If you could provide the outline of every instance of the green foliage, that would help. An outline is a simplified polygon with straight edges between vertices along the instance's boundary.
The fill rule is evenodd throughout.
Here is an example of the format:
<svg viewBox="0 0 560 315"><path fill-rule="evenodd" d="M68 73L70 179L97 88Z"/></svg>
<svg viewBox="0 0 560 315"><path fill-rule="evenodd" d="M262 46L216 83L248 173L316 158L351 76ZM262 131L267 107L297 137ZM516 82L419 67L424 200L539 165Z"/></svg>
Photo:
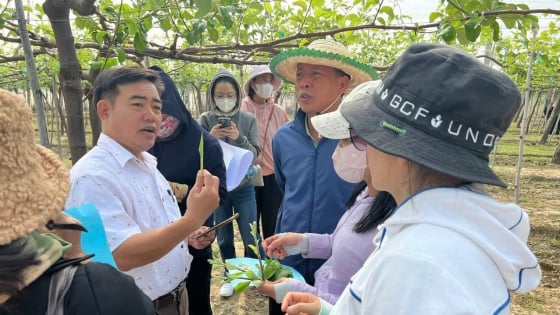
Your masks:
<svg viewBox="0 0 560 315"><path fill-rule="evenodd" d="M195 0L187 1L165 0L131 0L122 4L109 0L99 0L97 6L103 19L96 15L86 17L77 15L73 21L76 42L90 47L95 44L99 48L78 48L78 55L83 70L98 69L128 63L132 57L137 64L144 55L153 56L153 51L165 51L174 54L183 50L201 48L196 57L212 56L227 59L267 62L272 55L285 48L305 45L316 38L306 37L264 48L256 48L249 52L239 52L235 46L274 42L293 35L336 30L347 27L374 25L396 26L405 24L405 18L393 6L378 0L329 1L319 0L299 0L288 2L280 0L262 1L232 0ZM550 28L540 32L538 38L533 41L532 30L536 27L537 19L534 15L509 14L483 15L487 11L528 9L528 5L489 0L454 0L442 1L438 9L429 14L429 21L440 25L433 29L401 30L383 30L366 28L334 34L335 38L350 47L356 58L371 65L388 66L407 45L420 41L437 41L460 46L472 52L488 44L495 46L498 53L495 58L505 65L504 69L522 86L527 70L529 50L539 51L535 68L535 84L544 86L557 85L560 78L558 63L558 21L552 20ZM183 61L163 61L168 69L183 69L187 72L180 75L185 81L202 88L209 75L218 65L207 64L196 67L186 66ZM29 26L30 32L53 42L52 30L49 23L45 23L45 16L40 3L24 7L33 22ZM0 22L4 36L18 37L16 33L5 24L17 21L13 8L9 7L0 12ZM513 34L514 40L501 38L504 27ZM50 58L53 64L57 63L55 54L51 54ZM157 63L158 56L154 56L149 62ZM12 55L13 51L5 51L2 55Z"/></svg>
<svg viewBox="0 0 560 315"><path fill-rule="evenodd" d="M258 247L260 244L259 238L257 237L256 222L250 223L251 233L255 245L249 245L250 248L258 258L258 264L251 266L245 264L235 265L225 262L218 258L212 259L208 261L213 265L226 268L228 272L225 278L226 281L239 280L244 280L238 282L234 288L235 292L240 293L245 291L251 285L258 287L265 281L274 281L284 277L294 277L290 269L282 266L277 260L261 257ZM259 272L255 274L254 269L259 270Z"/></svg>

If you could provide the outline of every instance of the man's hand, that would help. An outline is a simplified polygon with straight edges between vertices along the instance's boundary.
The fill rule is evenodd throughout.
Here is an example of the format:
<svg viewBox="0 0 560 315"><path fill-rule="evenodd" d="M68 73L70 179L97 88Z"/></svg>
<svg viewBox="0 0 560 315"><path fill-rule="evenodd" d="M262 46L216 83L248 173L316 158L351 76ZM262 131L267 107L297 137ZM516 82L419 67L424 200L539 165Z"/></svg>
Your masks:
<svg viewBox="0 0 560 315"><path fill-rule="evenodd" d="M219 205L219 196L218 192L219 186L219 178L211 174L206 170L200 170L198 172L196 181L194 185L191 189L187 201L187 210L183 217L201 226L206 220L216 209Z"/></svg>
<svg viewBox="0 0 560 315"><path fill-rule="evenodd" d="M199 235L205 232L210 228L206 226L202 226L197 230L189 236L187 240L190 246L194 247L196 249L203 249L209 246L214 240L216 235L216 231L212 231L201 237L197 238Z"/></svg>

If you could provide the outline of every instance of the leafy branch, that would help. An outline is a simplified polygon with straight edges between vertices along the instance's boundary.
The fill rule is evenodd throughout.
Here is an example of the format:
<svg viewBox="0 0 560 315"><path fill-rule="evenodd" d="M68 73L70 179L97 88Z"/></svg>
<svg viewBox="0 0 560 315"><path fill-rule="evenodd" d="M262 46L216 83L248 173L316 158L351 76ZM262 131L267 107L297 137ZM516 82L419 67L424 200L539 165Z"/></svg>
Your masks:
<svg viewBox="0 0 560 315"><path fill-rule="evenodd" d="M259 248L261 243L257 236L256 223L254 221L250 224L251 234L255 243L248 245L257 257L259 263L252 266L242 263L238 265L235 265L227 261L223 261L219 258L214 258L208 261L213 265L223 267L227 270L226 276L222 277L225 281L230 282L234 280L242 280L234 288L235 292L240 293L244 292L251 285L258 287L265 281L274 281L283 277L294 277L290 269L282 266L279 261L268 258L264 259L261 256ZM253 271L255 266L258 272Z"/></svg>

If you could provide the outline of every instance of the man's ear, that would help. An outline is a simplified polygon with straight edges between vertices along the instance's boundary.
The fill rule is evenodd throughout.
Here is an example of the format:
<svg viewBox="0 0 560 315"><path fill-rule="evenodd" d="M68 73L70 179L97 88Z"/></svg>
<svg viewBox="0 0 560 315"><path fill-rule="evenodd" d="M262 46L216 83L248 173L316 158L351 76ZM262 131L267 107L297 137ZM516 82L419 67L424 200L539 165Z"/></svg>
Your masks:
<svg viewBox="0 0 560 315"><path fill-rule="evenodd" d="M348 88L350 80L348 76L346 75L339 77L339 87L341 91L341 93L344 93Z"/></svg>
<svg viewBox="0 0 560 315"><path fill-rule="evenodd" d="M109 115L112 109L112 105L111 104L108 100L102 99L98 101L98 103L96 105L98 117L102 120L106 119Z"/></svg>

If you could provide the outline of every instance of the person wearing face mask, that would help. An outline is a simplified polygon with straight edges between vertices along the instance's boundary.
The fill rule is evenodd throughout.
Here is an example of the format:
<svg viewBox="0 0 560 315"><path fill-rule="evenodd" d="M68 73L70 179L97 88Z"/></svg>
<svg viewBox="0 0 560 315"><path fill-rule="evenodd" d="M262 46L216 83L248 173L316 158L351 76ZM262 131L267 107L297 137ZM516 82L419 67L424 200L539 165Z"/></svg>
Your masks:
<svg viewBox="0 0 560 315"><path fill-rule="evenodd" d="M288 122L289 118L284 109L274 102L274 93L278 91L281 85L281 80L277 77L273 75L269 67L265 65L256 65L251 68L249 75L243 86L246 96L242 101L240 110L254 114L256 116L259 132L259 142L261 145L261 151L255 162L262 167L263 186L255 187L257 206L257 224L258 230L262 232L263 239L274 234L278 209L282 200L282 194L276 183L274 175L274 165L272 153L272 138L278 128Z"/></svg>
<svg viewBox="0 0 560 315"><path fill-rule="evenodd" d="M329 234L333 232L340 218L344 213L345 205L356 185L343 180L335 172L331 158L339 140L320 138L310 119L319 114L337 110L343 96L359 83L376 78L377 74L374 69L350 57L348 49L343 45L331 39L321 39L313 42L308 46L284 51L271 60L270 65L272 72L280 78L295 84L295 91L300 108L292 121L280 127L274 136L272 145L276 181L284 196L277 216L276 233L288 232ZM282 259L282 264L292 266L304 276L308 284L313 285L315 271L326 261L322 259L303 259L299 254ZM280 314L280 305L269 303L269 314Z"/></svg>
<svg viewBox="0 0 560 315"><path fill-rule="evenodd" d="M254 157L258 156L260 151L257 121L253 114L240 111L241 97L241 87L231 72L221 68L214 76L209 86L207 103L211 110L202 114L199 119L200 125L215 137L229 144L251 151ZM255 245L250 230L249 224L256 221L256 203L254 186L249 178L246 178L235 188L227 193L226 199L214 213L215 222L221 222L232 216L233 213L239 213L237 221L244 247L244 256L253 258L257 257L248 245ZM217 238L220 251L223 260L236 257L234 244L233 223L228 224L217 230ZM220 291L220 296L227 297L233 295L233 288L230 282L225 282ZM221 122L223 118L229 118L229 126L224 126ZM262 257L264 253L261 247Z"/></svg>
<svg viewBox="0 0 560 315"><path fill-rule="evenodd" d="M358 183L346 205L346 211L338 222L334 232L330 234L306 233L282 233L271 236L262 242L268 256L279 259L283 259L289 255L301 255L304 259L319 258L328 260L314 273L314 285L303 283L295 279L283 278L273 282L266 282L257 289L262 293L274 299L280 304L287 292L310 292L333 304L335 303L353 274L358 271L375 247L372 241L378 231L376 227L387 218L396 206L395 199L388 193L379 191L373 188L367 165L365 152L357 150L350 141L348 131L328 135L333 139L340 139L332 158L336 174L343 179L351 183ZM353 98L345 98L339 107L351 106ZM317 130L322 130L323 125L316 125Z"/></svg>

